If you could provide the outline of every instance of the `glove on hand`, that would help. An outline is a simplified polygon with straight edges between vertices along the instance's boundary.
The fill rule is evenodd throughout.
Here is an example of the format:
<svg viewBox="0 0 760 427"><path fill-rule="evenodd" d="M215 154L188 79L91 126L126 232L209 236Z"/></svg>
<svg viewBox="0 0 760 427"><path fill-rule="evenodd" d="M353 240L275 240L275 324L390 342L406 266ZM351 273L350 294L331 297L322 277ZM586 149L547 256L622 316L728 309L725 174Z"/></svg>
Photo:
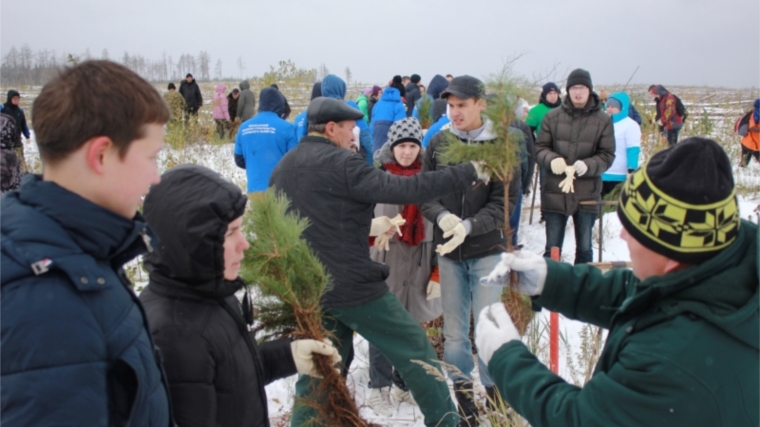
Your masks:
<svg viewBox="0 0 760 427"><path fill-rule="evenodd" d="M399 226L404 225L406 220L399 214L392 219L385 216L377 217L372 220L370 232L370 236L379 236L387 232L392 229L400 235L402 234L400 230Z"/></svg>
<svg viewBox="0 0 760 427"><path fill-rule="evenodd" d="M442 245L437 245L436 252L441 255L444 255L451 252L463 243L467 234L466 230L462 222L460 222L451 230L444 233L443 236L445 238L453 236L449 241Z"/></svg>
<svg viewBox="0 0 760 427"><path fill-rule="evenodd" d="M588 167L586 163L580 160L577 160L573 165L574 169L578 176L582 176L588 171Z"/></svg>
<svg viewBox="0 0 760 427"><path fill-rule="evenodd" d="M575 178L575 170L573 166L567 166L565 170L566 178L560 182L559 186L564 193L574 193L574 187L573 182Z"/></svg>
<svg viewBox="0 0 760 427"><path fill-rule="evenodd" d="M567 166L564 159L565 158L559 157L551 161L551 169L553 173L559 175L564 173Z"/></svg>
<svg viewBox="0 0 760 427"><path fill-rule="evenodd" d="M435 266L432 271L429 282L427 288L427 295L426 299L430 300L441 297L441 291L439 275L439 267Z"/></svg>
<svg viewBox="0 0 760 427"><path fill-rule="evenodd" d="M462 220L457 216L450 213L445 215L438 220L438 224L441 229L444 233L448 232L454 229L458 224L462 223Z"/></svg>
<svg viewBox="0 0 760 427"><path fill-rule="evenodd" d="M292 355L298 373L318 378L322 376L317 372L315 364L313 360L313 354L320 354L330 356L333 366L342 360L337 350L328 339L321 341L310 339L294 340L290 343ZM336 371L340 372L337 368Z"/></svg>
<svg viewBox="0 0 760 427"><path fill-rule="evenodd" d="M541 256L529 251L518 251L511 253L502 253L500 261L488 276L480 279L480 283L484 285L497 286L505 286L509 284L509 272L514 270L517 274L517 289L520 293L531 296L540 295L544 287L547 275L547 267L546 260Z"/></svg>
<svg viewBox="0 0 760 427"><path fill-rule="evenodd" d="M477 179L482 181L486 184L488 184L490 180L490 174L486 171L485 166L485 161L472 161L472 163L475 168L477 176Z"/></svg>
<svg viewBox="0 0 760 427"><path fill-rule="evenodd" d="M493 355L500 347L508 342L515 340L519 340L520 336L503 304L504 303L498 302L484 308L480 313L475 333L475 339L479 356L487 366Z"/></svg>

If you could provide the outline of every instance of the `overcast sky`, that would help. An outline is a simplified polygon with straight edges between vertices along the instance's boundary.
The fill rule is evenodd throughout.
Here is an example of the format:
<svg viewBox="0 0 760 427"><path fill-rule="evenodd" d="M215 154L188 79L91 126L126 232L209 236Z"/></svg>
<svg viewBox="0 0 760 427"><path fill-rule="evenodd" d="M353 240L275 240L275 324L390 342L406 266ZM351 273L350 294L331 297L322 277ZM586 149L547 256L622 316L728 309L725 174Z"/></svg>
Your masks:
<svg viewBox="0 0 760 427"><path fill-rule="evenodd" d="M527 77L542 76L557 65L556 80L563 80L567 71L580 67L589 70L596 85L625 83L637 67L641 66L631 82L645 84L716 86L740 88L760 86L760 2L756 0L542 0L510 1L458 0L373 1L363 0L282 0L268 1L246 0L1 0L0 50L4 56L12 46L29 45L33 50L54 49L58 55L64 52L83 53L87 47L95 57L107 48L112 58L120 58L125 51L158 60L164 51L176 59L182 53L210 52L213 64L221 57L224 76L238 76L236 60L241 55L246 65L245 74L260 75L281 60L291 59L299 67L318 68L323 62L331 72L344 77L346 67L350 67L354 79L369 83L385 83L395 74L420 74L426 84L434 73L485 77L500 70L506 59L522 53L514 69Z"/></svg>

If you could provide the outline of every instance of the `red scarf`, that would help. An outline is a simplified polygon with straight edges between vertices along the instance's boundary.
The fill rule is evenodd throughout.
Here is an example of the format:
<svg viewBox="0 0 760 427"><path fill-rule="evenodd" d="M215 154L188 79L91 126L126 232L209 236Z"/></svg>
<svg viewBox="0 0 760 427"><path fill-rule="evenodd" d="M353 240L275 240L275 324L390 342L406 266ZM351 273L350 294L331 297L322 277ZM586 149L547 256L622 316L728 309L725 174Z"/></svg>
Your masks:
<svg viewBox="0 0 760 427"><path fill-rule="evenodd" d="M406 243L411 246L415 246L425 239L425 224L421 213L414 203L409 205L404 205L402 212L402 216L407 222L400 227L402 235L398 239L402 242ZM420 172L421 168L421 162L417 160L408 167L401 166L395 162L382 164L389 173L402 176L412 176Z"/></svg>

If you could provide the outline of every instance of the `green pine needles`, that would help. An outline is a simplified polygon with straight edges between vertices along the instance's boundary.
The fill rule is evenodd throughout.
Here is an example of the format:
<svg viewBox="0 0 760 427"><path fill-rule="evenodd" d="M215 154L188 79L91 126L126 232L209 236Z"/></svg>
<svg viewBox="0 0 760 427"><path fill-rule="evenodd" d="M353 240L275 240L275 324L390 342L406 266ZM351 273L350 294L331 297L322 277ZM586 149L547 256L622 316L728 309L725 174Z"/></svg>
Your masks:
<svg viewBox="0 0 760 427"><path fill-rule="evenodd" d="M269 334L281 336L287 335L296 338L323 338L325 333L321 331L321 311L319 307L319 299L329 288L330 278L321 263L301 235L308 226L308 220L300 218L293 212L288 213L289 201L284 195L277 195L271 187L262 197L253 198L245 220L246 230L256 236L250 240L251 246L246 252L240 276L248 283L256 284L263 296L256 304L259 309L259 322Z"/></svg>

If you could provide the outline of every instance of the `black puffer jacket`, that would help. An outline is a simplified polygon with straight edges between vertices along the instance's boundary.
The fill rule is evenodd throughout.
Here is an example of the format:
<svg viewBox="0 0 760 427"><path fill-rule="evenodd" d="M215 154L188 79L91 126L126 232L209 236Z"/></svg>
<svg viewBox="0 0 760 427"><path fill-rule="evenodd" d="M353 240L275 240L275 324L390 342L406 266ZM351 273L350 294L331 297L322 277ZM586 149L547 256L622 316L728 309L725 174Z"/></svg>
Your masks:
<svg viewBox="0 0 760 427"><path fill-rule="evenodd" d="M422 203L472 186L476 176L474 167L468 163L433 173L420 173L410 177L392 175L371 166L360 156L347 149L339 148L326 138L306 135L296 147L285 155L275 168L270 179L270 185L285 194L291 201L291 208L311 222L303 235L332 278L333 289L324 295L321 302L324 307L352 307L377 298L389 291L385 281L389 274L389 267L372 261L369 256L369 232L375 204L382 203L400 205Z"/></svg>
<svg viewBox="0 0 760 427"><path fill-rule="evenodd" d="M594 205L580 205L580 201L599 201L602 187L601 175L611 166L615 157L615 142L612 118L600 109L601 104L598 95L592 92L585 108L574 108L568 95L560 108L555 108L547 113L541 123L541 129L537 136L536 145L536 161L546 172L541 191L542 211L571 215L579 209L586 211L596 212L598 208ZM567 176L554 174L551 169L551 161L559 157L564 158L567 165L572 165L578 160L582 160L588 167L588 172L574 180L574 193L563 193L558 184Z"/></svg>
<svg viewBox="0 0 760 427"><path fill-rule="evenodd" d="M184 98L188 109L196 109L203 105L202 93L197 83L194 78L189 84L186 80L182 81L180 85L179 92Z"/></svg>
<svg viewBox="0 0 760 427"><path fill-rule="evenodd" d="M470 233L459 247L445 256L457 262L486 256L502 252L506 249L507 236L504 232L504 182L492 181L487 186L483 184L446 195L421 206L422 213L430 221L434 223L434 240L436 244L443 244L450 238L443 238L443 232L437 224L438 217L444 210L458 216L463 220L470 220L472 227ZM440 162L441 150L453 133L462 143L488 143L496 138L490 129L492 125L488 124L478 137L471 141L459 137L449 124L433 137L425 153L422 170L425 171L450 169L451 165ZM509 203L508 212L511 214L515 207L521 190L521 166L518 165L509 187Z"/></svg>
<svg viewBox="0 0 760 427"><path fill-rule="evenodd" d="M24 111L19 106L12 104L12 98L20 95L18 91L14 90L9 90L7 94L7 100L5 104L3 104L2 112L14 118L15 122L15 128L13 142L13 148L21 147L22 145L21 135L24 134L26 138L29 138L29 134Z"/></svg>
<svg viewBox="0 0 760 427"><path fill-rule="evenodd" d="M150 275L150 283L140 296L151 324L151 331L157 346L161 349L168 378L174 413L179 426L269 426L265 385L273 380L294 374L296 370L288 340L281 340L257 346L254 336L249 332L240 304L234 294L245 285L240 279L232 282L224 280L224 238L229 223L244 213L246 199L239 188L211 170L195 165L182 165L164 174L161 183L153 187L146 199L143 213L162 241L144 260Z"/></svg>

